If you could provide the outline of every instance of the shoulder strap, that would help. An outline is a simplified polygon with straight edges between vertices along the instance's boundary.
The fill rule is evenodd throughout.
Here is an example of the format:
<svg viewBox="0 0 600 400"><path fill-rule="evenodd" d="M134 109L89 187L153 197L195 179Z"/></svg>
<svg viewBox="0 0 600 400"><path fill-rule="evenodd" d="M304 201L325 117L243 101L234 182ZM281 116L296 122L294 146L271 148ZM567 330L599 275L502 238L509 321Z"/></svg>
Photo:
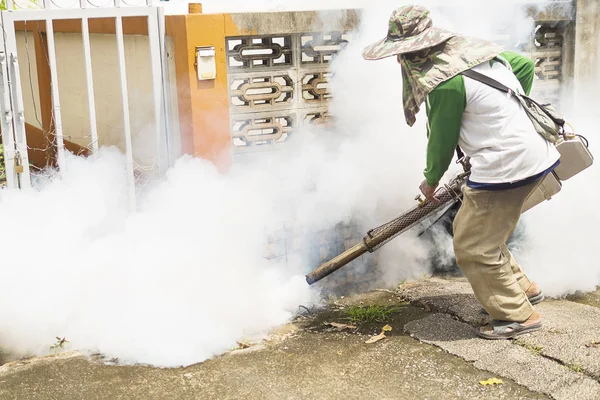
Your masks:
<svg viewBox="0 0 600 400"><path fill-rule="evenodd" d="M457 160L459 161L463 159L465 155L459 145L458 147L457 145L456 150Z"/></svg>
<svg viewBox="0 0 600 400"><path fill-rule="evenodd" d="M471 70L467 70L460 73L463 75L480 82L503 92L508 93L516 97L516 93L511 89L499 82L487 76L475 71Z"/></svg>

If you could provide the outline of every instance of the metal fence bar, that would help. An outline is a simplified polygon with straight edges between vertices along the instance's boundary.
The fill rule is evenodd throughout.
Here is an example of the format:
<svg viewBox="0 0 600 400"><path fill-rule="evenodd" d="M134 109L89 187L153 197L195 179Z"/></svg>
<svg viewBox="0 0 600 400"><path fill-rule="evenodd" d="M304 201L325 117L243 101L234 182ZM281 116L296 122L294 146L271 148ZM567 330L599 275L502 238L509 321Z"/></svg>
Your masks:
<svg viewBox="0 0 600 400"><path fill-rule="evenodd" d="M86 79L88 102L88 107L92 150L94 154L98 152L99 143L98 140L96 113L94 93L93 77L91 57L90 40L89 26L88 17L84 17L81 19L82 27L82 33ZM80 0L81 8L84 9L87 7L87 0Z"/></svg>
<svg viewBox="0 0 600 400"><path fill-rule="evenodd" d="M4 150L5 174L8 188L18 188L18 178L16 174L14 161L16 154L12 126L13 122L8 73L8 62L4 48L0 52L0 72L1 76L0 85L0 98L1 120L0 125ZM4 13L2 13L3 25L4 23Z"/></svg>
<svg viewBox="0 0 600 400"><path fill-rule="evenodd" d="M8 24L12 29L12 36L5 37L5 53L0 52L0 66L2 66L0 86L0 108L3 112L1 125L3 140L7 148L7 171L14 177L19 176L14 171L15 146L16 129L15 125L19 120L23 126L21 138L25 139L23 107L22 97L11 98L11 92L21 94L21 87L15 84L14 72L18 77L16 38L14 30L14 21L45 21L46 28L50 73L53 120L55 128L58 165L62 174L66 169L66 159L59 93L55 38L53 26L53 21L59 19L81 19L82 35L90 120L90 135L92 139L92 151L96 152L99 146L96 107L95 103L89 25L89 18L110 18L115 20L116 40L122 104L129 200L132 211L136 209L134 164L125 51L125 42L123 30L123 17L147 17L151 64L156 131L156 143L159 159L158 165L162 173L170 163L169 135L171 122L169 118L170 102L168 88L168 71L164 32L165 28L163 9L155 7L121 7L121 0L114 0L115 8L99 8L89 9L86 0L79 0L80 9L61 9L53 8L49 0L41 0L44 6L43 10L21 10L17 12L3 12L10 23L2 23L5 28ZM23 150L26 158L28 150L25 143ZM11 177L11 185L18 186ZM148 4L153 4L152 0L146 0Z"/></svg>
<svg viewBox="0 0 600 400"><path fill-rule="evenodd" d="M90 15L90 9L53 9L44 10L20 10L14 13L13 21L38 21L50 19L80 19ZM93 9L93 18L115 18L116 13L122 17L133 17L148 16L152 14L152 9L148 7L121 7L117 8L97 8Z"/></svg>
<svg viewBox="0 0 600 400"><path fill-rule="evenodd" d="M61 114L58 81L58 76L56 58L56 54L53 25L53 20L49 18L46 21L46 31L48 51L48 59L50 68L51 82L52 114L54 122L56 142L58 167L61 175L66 171L66 164Z"/></svg>
<svg viewBox="0 0 600 400"><path fill-rule="evenodd" d="M132 212L136 209L134 169L130 119L127 81L124 46L123 23L121 15L116 15L115 20L118 58L123 114L123 118L126 152L127 174L129 194L129 205ZM119 12L125 9L113 9L113 12Z"/></svg>
<svg viewBox="0 0 600 400"><path fill-rule="evenodd" d="M29 165L28 150L25 127L24 104L22 94L21 80L17 52L10 52L10 60L13 89L12 91L13 105L13 126L14 130L15 146L17 153L17 160L20 168L19 175L19 185L21 189L31 187L31 182Z"/></svg>
<svg viewBox="0 0 600 400"><path fill-rule="evenodd" d="M164 90L162 82L162 64L160 47L161 45L159 38L158 25L158 15L156 13L148 17L148 32L151 70L152 76L152 84L155 121L156 145L158 167L159 173L165 172L168 164L167 157L169 153L168 144L165 138L166 133L164 113Z"/></svg>
<svg viewBox="0 0 600 400"><path fill-rule="evenodd" d="M3 117L7 119L6 137L3 128L3 138L8 140L4 142L5 152L5 160L7 179L7 184L14 188L27 188L31 185L29 167L28 150L25 131L24 108L21 88L20 73L17 55L16 35L14 24L14 12L2 11L2 22L4 37L4 48L3 81L6 80L5 89L3 96L3 104L9 107Z"/></svg>
<svg viewBox="0 0 600 400"><path fill-rule="evenodd" d="M158 28L160 45L162 74L163 106L162 114L165 119L165 138L167 150L167 167L172 167L173 162L180 154L175 148L173 126L173 122L171 119L172 112L171 101L171 90L168 64L168 60L166 42L166 26L164 8L162 7L158 7Z"/></svg>

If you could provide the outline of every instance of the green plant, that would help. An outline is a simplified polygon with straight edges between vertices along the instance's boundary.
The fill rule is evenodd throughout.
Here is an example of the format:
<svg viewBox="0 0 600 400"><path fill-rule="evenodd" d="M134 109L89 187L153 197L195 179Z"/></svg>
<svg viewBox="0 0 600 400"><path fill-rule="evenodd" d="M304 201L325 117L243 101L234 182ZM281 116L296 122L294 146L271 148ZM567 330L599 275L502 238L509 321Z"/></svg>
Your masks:
<svg viewBox="0 0 600 400"><path fill-rule="evenodd" d="M4 151L4 148L2 144L0 144L0 182L1 182L5 181L6 177L5 170Z"/></svg>
<svg viewBox="0 0 600 400"><path fill-rule="evenodd" d="M362 306L351 306L345 309L344 312L347 319L354 323L382 322L388 319L390 315L394 312L394 308L388 308L383 306L375 305L370 305L366 307Z"/></svg>
<svg viewBox="0 0 600 400"><path fill-rule="evenodd" d="M1 0L0 3L0 10L6 10L8 9L6 4L6 0ZM16 10L16 4L13 3L13 10Z"/></svg>
<svg viewBox="0 0 600 400"><path fill-rule="evenodd" d="M533 353L537 355L539 355L543 352L544 348L544 347L536 345L529 344L524 341L520 339L516 339L514 343L525 348Z"/></svg>
<svg viewBox="0 0 600 400"><path fill-rule="evenodd" d="M29 8L40 8L37 2L37 0L29 0L30 6L26 7ZM6 0L0 0L0 11L3 10L7 10ZM13 5L12 9L15 10L20 9L18 8L22 9L25 7L17 6L17 3L13 1Z"/></svg>
<svg viewBox="0 0 600 400"><path fill-rule="evenodd" d="M69 341L64 338L57 337L56 336L57 342L51 346L50 345L50 350L54 350L55 355L56 354L61 351L59 350L64 348L65 344L69 343Z"/></svg>
<svg viewBox="0 0 600 400"><path fill-rule="evenodd" d="M583 373L584 371L583 367L582 367L578 364L567 364L566 366L571 370L578 373Z"/></svg>

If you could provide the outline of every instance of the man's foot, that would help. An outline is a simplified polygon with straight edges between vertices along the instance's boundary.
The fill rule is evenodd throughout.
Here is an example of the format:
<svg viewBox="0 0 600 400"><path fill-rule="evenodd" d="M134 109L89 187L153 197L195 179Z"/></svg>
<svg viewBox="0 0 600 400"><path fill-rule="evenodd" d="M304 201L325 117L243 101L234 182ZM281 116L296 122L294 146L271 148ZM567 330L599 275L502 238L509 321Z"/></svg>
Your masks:
<svg viewBox="0 0 600 400"><path fill-rule="evenodd" d="M543 292L536 283L532 283L531 287L526 291L526 294L528 298L531 305L536 305L542 302L545 298ZM480 312L487 315L489 313L483 308L481 308Z"/></svg>
<svg viewBox="0 0 600 400"><path fill-rule="evenodd" d="M531 304L534 305L541 303L544 299L544 295L543 292L536 283L532 283L531 287L526 291L526 294Z"/></svg>
<svg viewBox="0 0 600 400"><path fill-rule="evenodd" d="M539 330L542 327L541 316L538 312L534 311L534 313L525 321L521 323L510 321L500 321L494 320L489 324L480 328L476 332L478 336L487 339L493 340L506 339L510 339L523 334Z"/></svg>

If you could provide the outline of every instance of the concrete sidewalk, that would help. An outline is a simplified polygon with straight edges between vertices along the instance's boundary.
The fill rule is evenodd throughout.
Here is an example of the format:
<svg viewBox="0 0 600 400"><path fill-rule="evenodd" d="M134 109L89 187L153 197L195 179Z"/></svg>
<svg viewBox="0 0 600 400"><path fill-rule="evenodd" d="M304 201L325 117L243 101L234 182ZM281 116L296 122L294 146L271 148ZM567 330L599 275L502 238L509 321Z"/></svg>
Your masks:
<svg viewBox="0 0 600 400"><path fill-rule="evenodd" d="M543 314L543 330L508 341L489 341L477 338L473 329L486 322L488 317L480 312L480 306L472 294L469 284L463 280L452 280L432 279L427 281L404 285L397 290L401 297L432 312L431 316L406 324L405 330L423 342L435 345L472 363L478 368L510 378L532 390L559 399L600 399L600 308L564 300L547 300L535 307Z"/></svg>
<svg viewBox="0 0 600 400"><path fill-rule="evenodd" d="M179 399L435 399L600 399L599 369L600 349L595 346L595 331L600 335L600 309L568 301L547 301L538 306L545 318L545 329L513 341L485 341L474 337L474 327L484 319L465 281L432 279L403 285L397 291L377 291L341 299L274 332L267 341L242 350L238 350L187 368L163 369L138 366L108 366L99 358L90 359L79 354L68 354L8 363L0 368L0 399L60 400L81 399ZM355 304L392 306L397 308L386 322L365 323L356 328L339 331L324 323L343 322L344 309ZM365 344L366 339L379 332L385 323L392 327L386 338L374 344ZM490 378L501 378L501 385L483 385L479 383Z"/></svg>

